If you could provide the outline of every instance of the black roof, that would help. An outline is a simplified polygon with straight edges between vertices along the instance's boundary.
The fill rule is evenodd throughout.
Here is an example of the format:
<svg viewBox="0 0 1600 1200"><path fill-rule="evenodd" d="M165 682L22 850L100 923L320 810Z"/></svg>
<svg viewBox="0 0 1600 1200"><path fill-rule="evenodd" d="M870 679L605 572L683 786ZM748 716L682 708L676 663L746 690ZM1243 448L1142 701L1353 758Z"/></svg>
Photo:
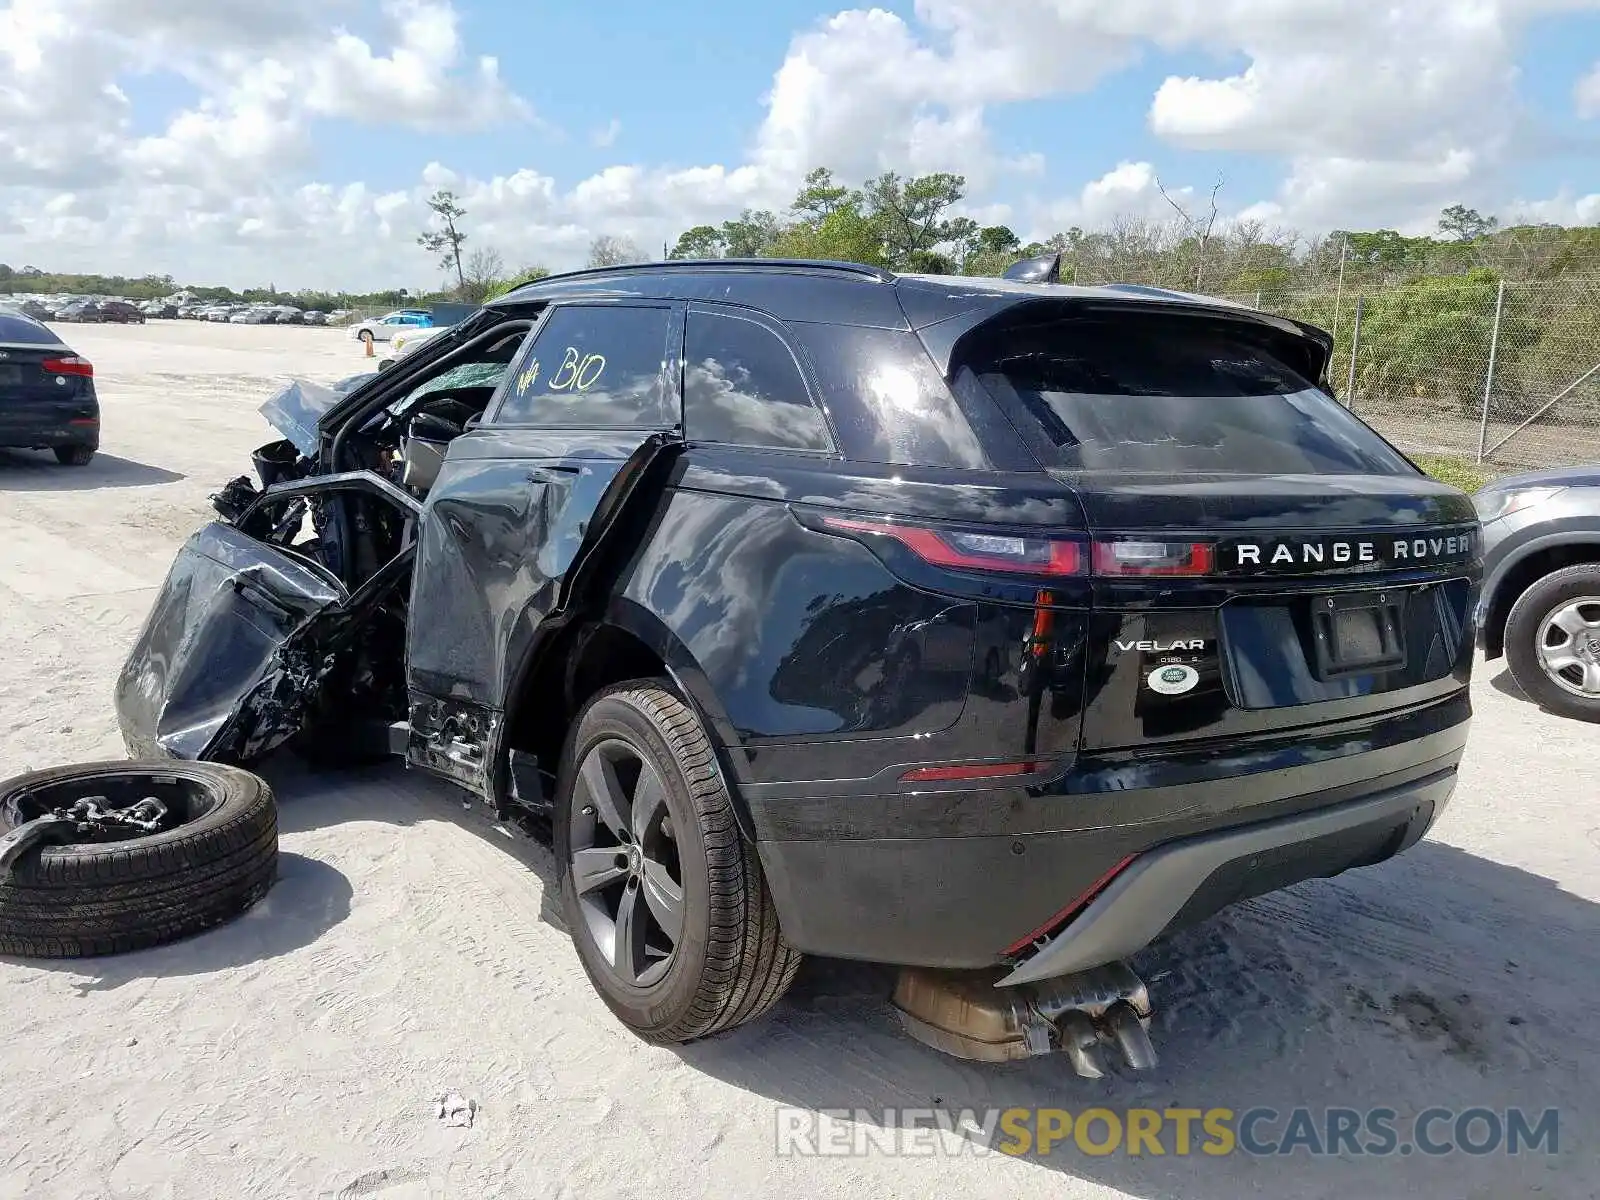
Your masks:
<svg viewBox="0 0 1600 1200"><path fill-rule="evenodd" d="M1086 286L981 277L898 273L862 264L822 260L774 259L708 259L637 263L573 271L530 282L490 302L490 308L561 299L713 301L753 307L788 322L814 322L906 331L924 331L940 326L929 348L941 360L937 345L951 346L963 333L1009 309L1041 301L1070 303L1091 309L1202 310L1253 321L1321 344L1324 357L1331 349L1332 338L1312 325L1263 313L1228 300L1126 283Z"/></svg>
<svg viewBox="0 0 1600 1200"><path fill-rule="evenodd" d="M1253 312L1228 300L1143 285L1115 284L1084 286L983 277L924 274L898 274L879 267L841 261L768 258L723 258L656 261L575 270L533 280L490 302L494 307L578 295L617 298L718 299L734 303L753 303L772 294L776 287L816 300L843 285L862 293L888 287L902 293L939 294L951 297L1036 298L1047 296L1066 300L1159 302Z"/></svg>

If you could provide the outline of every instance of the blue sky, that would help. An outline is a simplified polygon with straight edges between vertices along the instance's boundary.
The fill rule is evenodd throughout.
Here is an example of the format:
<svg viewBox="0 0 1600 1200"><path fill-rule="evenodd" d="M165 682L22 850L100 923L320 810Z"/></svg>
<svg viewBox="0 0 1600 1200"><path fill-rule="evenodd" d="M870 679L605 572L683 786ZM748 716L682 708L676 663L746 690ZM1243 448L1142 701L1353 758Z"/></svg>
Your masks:
<svg viewBox="0 0 1600 1200"><path fill-rule="evenodd" d="M572 183L616 162L646 162L667 168L743 161L762 118L761 102L794 34L840 11L839 6L781 0L755 5L727 0L698 0L680 5L618 0L602 5L573 3L531 4L510 0L459 0L467 41L498 53L505 79L553 126L418 141L410 132L328 127L321 162L323 175L404 187L415 174L419 150L474 175L491 176L529 164ZM1164 52L1154 46L1143 49L1138 62L1082 96L1065 96L1000 106L990 118L998 150L1009 155L1043 154L1047 168L1028 185L1042 195L1070 192L1124 160L1149 161L1176 178L1200 185L1222 174L1240 198L1255 199L1272 192L1283 166L1274 156L1183 149L1164 143L1150 131L1147 117L1151 97L1167 76L1230 75L1248 62L1242 53ZM1518 164L1517 176L1527 196L1553 194L1565 185L1587 192L1600 187L1600 130L1577 117L1571 98L1577 82L1600 58L1600 12L1548 14L1532 21L1515 62L1529 121L1545 136L1569 140L1567 150ZM913 21L914 5L902 2L875 5ZM595 145L594 136L616 121L621 128L610 145Z"/></svg>
<svg viewBox="0 0 1600 1200"><path fill-rule="evenodd" d="M1392 0L1380 6L1310 0L898 0L867 10L793 0L575 3L565 0L47 0L0 0L0 73L19 82L0 92L0 257L245 279L290 264L314 282L351 287L431 269L414 244L429 190L449 186L467 202L477 239L516 261L573 266L599 234L631 237L649 252L690 224L723 220L745 206L782 207L807 167L834 166L850 183L883 169L966 173L972 211L1028 235L1171 214L1155 184L1193 201L1224 177L1223 213L1317 233L1334 227L1428 229L1443 206L1462 201L1510 219L1600 223L1600 0Z"/></svg>

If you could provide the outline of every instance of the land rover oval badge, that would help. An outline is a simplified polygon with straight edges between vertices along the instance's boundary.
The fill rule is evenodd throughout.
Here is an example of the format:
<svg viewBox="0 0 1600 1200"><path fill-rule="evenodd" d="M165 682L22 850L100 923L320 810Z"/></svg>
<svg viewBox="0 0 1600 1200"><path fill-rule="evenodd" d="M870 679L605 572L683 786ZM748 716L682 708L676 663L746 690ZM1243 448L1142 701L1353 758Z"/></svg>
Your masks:
<svg viewBox="0 0 1600 1200"><path fill-rule="evenodd" d="M1192 690L1199 682L1199 674L1192 666L1169 664L1158 667L1149 673L1147 677L1148 686L1154 691L1163 695L1179 695Z"/></svg>

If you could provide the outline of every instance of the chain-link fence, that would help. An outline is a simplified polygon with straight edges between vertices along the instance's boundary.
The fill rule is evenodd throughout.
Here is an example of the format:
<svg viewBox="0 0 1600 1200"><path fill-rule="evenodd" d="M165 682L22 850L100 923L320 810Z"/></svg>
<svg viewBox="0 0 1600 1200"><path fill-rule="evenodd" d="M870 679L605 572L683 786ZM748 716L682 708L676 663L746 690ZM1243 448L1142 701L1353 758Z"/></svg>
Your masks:
<svg viewBox="0 0 1600 1200"><path fill-rule="evenodd" d="M1341 400L1406 452L1464 457L1504 472L1600 461L1600 277L1511 283L1485 270L1454 275L1424 276L1379 290L1228 296L1229 300L1311 322L1335 334L1336 346L1330 377Z"/></svg>
<svg viewBox="0 0 1600 1200"><path fill-rule="evenodd" d="M330 319L330 324L345 326L355 325L367 320L377 319L395 310L393 306L359 306L346 310L345 314L336 319Z"/></svg>

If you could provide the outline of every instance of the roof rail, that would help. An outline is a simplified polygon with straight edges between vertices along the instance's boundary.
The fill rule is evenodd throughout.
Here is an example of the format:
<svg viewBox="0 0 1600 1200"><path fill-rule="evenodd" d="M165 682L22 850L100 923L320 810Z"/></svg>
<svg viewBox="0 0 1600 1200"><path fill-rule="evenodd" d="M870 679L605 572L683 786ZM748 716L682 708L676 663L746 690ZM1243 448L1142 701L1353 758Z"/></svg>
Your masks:
<svg viewBox="0 0 1600 1200"><path fill-rule="evenodd" d="M518 289L547 282L592 276L635 273L721 270L784 269L850 275L884 283L894 282L895 274L883 268L845 261L778 258L710 258L706 259L676 259L618 264L600 267L583 268L550 275L518 285Z"/></svg>

